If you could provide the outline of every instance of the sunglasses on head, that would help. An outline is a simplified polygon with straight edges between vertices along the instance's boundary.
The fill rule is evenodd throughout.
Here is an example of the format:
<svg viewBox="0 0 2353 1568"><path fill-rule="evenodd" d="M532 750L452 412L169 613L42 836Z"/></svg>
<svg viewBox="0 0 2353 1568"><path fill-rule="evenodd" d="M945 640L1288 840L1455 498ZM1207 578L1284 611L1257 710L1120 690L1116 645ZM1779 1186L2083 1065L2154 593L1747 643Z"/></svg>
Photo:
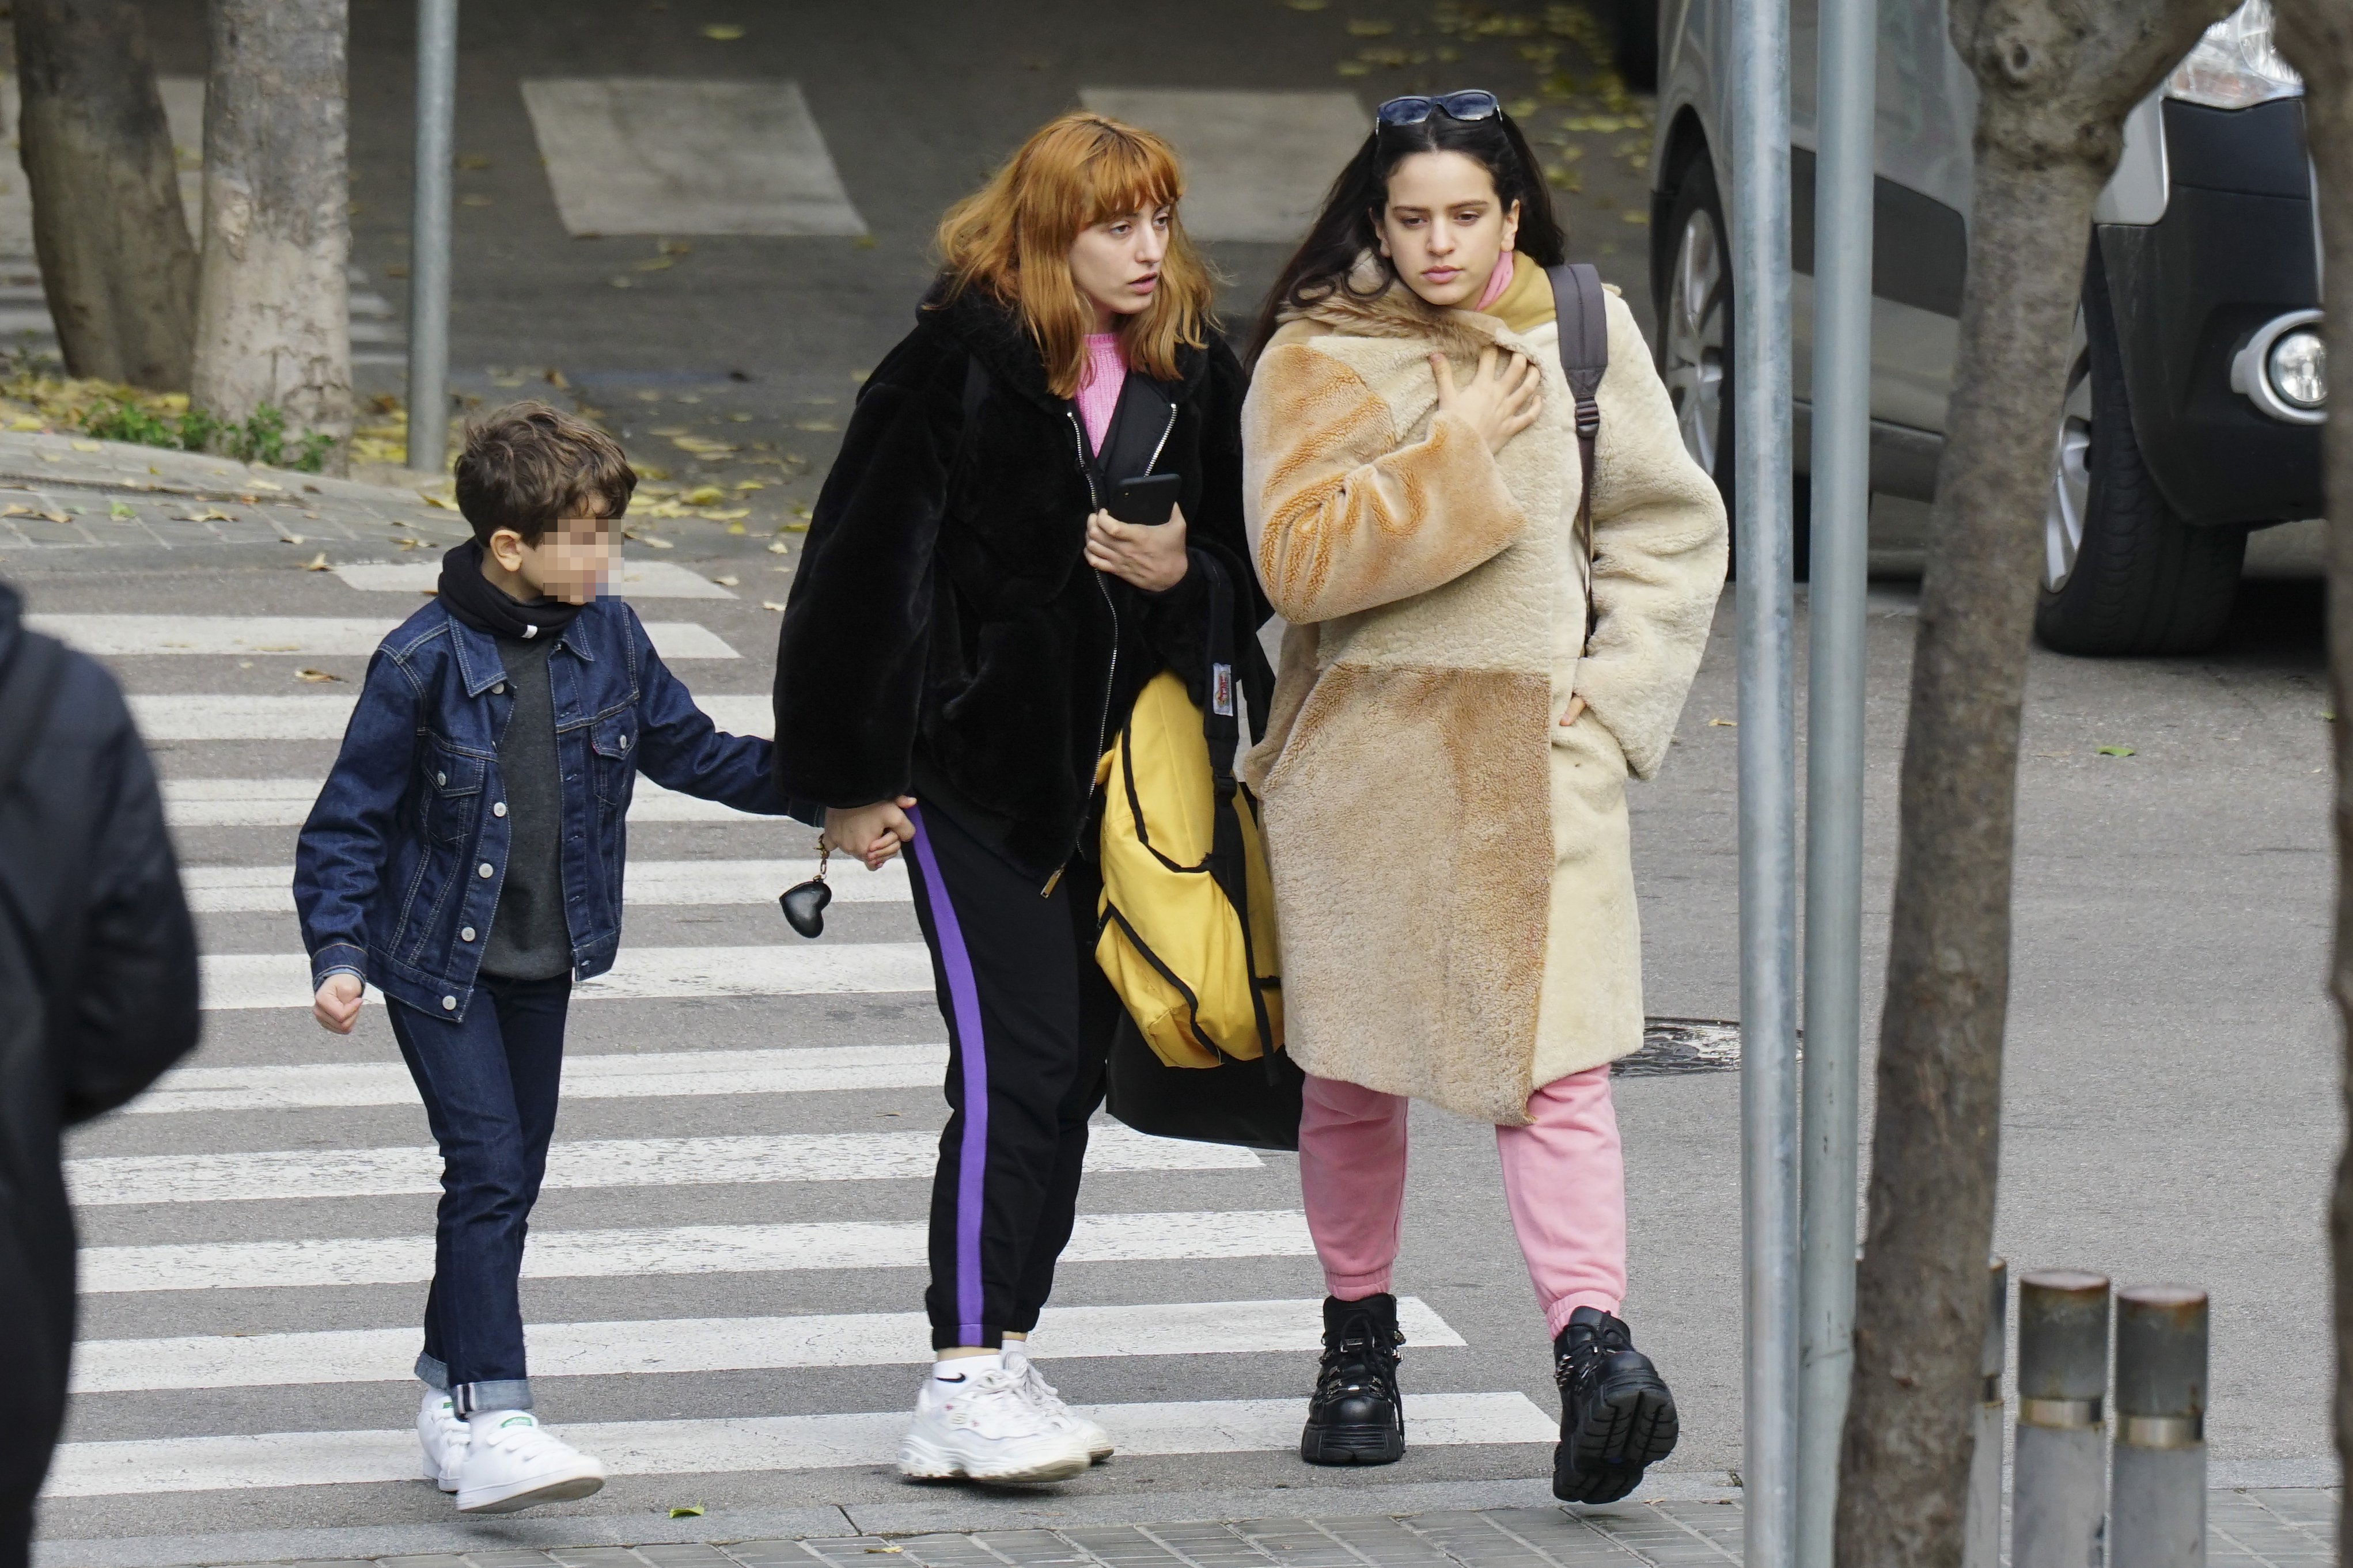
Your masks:
<svg viewBox="0 0 2353 1568"><path fill-rule="evenodd" d="M1497 117L1502 109L1494 93L1482 89L1468 89L1439 95L1414 95L1394 98L1381 104L1377 110L1377 123L1381 126L1406 126L1425 122L1435 112L1442 112L1453 120L1468 121Z"/></svg>

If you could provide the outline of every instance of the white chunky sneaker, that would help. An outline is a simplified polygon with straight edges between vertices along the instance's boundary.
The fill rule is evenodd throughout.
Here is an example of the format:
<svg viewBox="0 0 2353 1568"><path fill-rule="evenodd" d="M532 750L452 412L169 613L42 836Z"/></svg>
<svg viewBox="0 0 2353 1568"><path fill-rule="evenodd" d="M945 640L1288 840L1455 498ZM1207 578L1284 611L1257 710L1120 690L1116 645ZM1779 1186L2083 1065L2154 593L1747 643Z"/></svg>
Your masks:
<svg viewBox="0 0 2353 1568"><path fill-rule="evenodd" d="M459 1473L468 1449L470 1431L465 1419L455 1413L453 1401L447 1392L427 1388L420 1405L416 1425L422 1450L421 1478L435 1483L442 1492L455 1492L459 1487Z"/></svg>
<svg viewBox="0 0 2353 1568"><path fill-rule="evenodd" d="M600 1489L606 1479L603 1465L543 1428L529 1411L512 1410L476 1415L470 1422L471 1435L458 1477L457 1507L460 1513L505 1513L545 1503L586 1498Z"/></svg>
<svg viewBox="0 0 2353 1568"><path fill-rule="evenodd" d="M1099 1424L1070 1409L1022 1347L1008 1341L1003 1351L1003 1364L1018 1380L1024 1397L1050 1420L1061 1425L1087 1447L1092 1463L1103 1463L1116 1451L1110 1433Z"/></svg>
<svg viewBox="0 0 2353 1568"><path fill-rule="evenodd" d="M1023 1393L1021 1379L1001 1363L948 1379L927 1375L918 1399L913 1424L902 1444L902 1473L912 1479L958 1479L1003 1483L1055 1481L1084 1473L1092 1462L1088 1447L1077 1435L1036 1407Z"/></svg>

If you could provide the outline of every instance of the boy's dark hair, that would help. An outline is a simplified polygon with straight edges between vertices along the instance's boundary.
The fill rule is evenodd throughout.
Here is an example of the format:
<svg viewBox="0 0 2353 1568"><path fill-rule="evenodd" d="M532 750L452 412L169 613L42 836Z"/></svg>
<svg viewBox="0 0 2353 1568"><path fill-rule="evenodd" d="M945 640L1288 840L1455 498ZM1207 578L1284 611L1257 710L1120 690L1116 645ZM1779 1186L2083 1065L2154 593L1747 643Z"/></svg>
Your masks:
<svg viewBox="0 0 2353 1568"><path fill-rule="evenodd" d="M484 547L498 529L512 529L527 545L535 545L560 519L586 515L593 502L597 514L608 521L624 515L638 477L612 436L582 419L534 400L508 405L470 425L455 472L455 493L459 510Z"/></svg>

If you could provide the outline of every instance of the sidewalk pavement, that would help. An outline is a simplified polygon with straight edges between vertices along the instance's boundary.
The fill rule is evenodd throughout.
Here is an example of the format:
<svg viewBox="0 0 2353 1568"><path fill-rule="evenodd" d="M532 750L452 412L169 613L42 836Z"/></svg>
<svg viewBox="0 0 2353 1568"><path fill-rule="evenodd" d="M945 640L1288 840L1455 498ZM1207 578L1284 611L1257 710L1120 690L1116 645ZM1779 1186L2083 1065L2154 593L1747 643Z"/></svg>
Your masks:
<svg viewBox="0 0 2353 1568"><path fill-rule="evenodd" d="M419 491L242 463L221 457L90 439L79 436L0 432L0 557L56 547L138 547L173 549L201 545L287 544L442 547L461 541L469 531L457 511L429 501Z"/></svg>
<svg viewBox="0 0 2353 1568"><path fill-rule="evenodd" d="M491 1518L439 1525L129 1541L45 1540L36 1547L35 1568L158 1568L255 1562L237 1551L274 1542L327 1551L278 1561L291 1568L881 1568L868 1558L899 1556L906 1568L1686 1568L1741 1562L1743 1510L1736 1492L1633 1501L1601 1509L1574 1509L1550 1504L1219 1520L1217 1497L1169 1498L1161 1513L1213 1515L1156 1522L1087 1521L1083 1507L1058 1508L1050 1494L986 1493L947 1488L938 1501L881 1506L826 1507L638 1523L608 1518ZM2335 1488L2278 1488L2210 1491L2207 1561L2213 1565L2333 1564L2339 1498ZM1420 1493L1434 1504L1508 1491L1541 1498L1543 1482L1347 1489L1356 1510ZM1009 1529L923 1528L923 1515L997 1515ZM1134 1516L1153 1511L1133 1497L1103 1501ZM383 1555L335 1557L336 1548L363 1552L373 1544ZM1266 1503L1262 1493L1238 1494L1232 1501Z"/></svg>

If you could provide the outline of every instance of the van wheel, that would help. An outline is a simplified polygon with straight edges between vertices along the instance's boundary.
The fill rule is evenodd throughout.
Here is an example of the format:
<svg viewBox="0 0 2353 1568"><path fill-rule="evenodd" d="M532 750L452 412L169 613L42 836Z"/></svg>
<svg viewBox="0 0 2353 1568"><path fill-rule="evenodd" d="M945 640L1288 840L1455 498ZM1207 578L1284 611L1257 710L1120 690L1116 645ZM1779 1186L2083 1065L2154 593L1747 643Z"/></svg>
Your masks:
<svg viewBox="0 0 2353 1568"><path fill-rule="evenodd" d="M2058 651L2081 655L2181 655L2204 651L2220 637L2234 603L2249 530L2240 526L2192 526L2170 511L2145 462L2135 435L2105 280L2096 263L2090 270L2078 323L2075 353L2056 438L2044 535L2042 585L2034 623L2042 642Z"/></svg>

